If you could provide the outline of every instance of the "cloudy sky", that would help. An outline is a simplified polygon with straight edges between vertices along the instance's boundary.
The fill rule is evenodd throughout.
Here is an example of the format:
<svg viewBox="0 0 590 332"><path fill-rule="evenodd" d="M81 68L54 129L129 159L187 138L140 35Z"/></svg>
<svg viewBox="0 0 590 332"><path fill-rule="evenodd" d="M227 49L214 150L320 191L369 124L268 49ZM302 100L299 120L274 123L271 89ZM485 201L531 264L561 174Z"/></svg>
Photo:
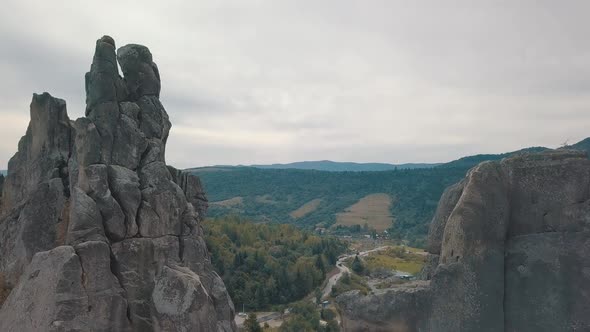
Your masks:
<svg viewBox="0 0 590 332"><path fill-rule="evenodd" d="M96 39L105 34L113 36L119 47L130 42L149 46L162 76L162 100L173 122L166 162L181 167L221 164L246 164L328 159L342 161L403 163L448 161L467 154L503 152L529 146L558 146L566 140L573 143L590 135L590 1L402 1L386 0L146 1L53 1L3 0L0 20L0 170L15 151L18 140L26 130L32 93L46 91L66 100L71 119L84 115L84 74L89 68Z"/></svg>

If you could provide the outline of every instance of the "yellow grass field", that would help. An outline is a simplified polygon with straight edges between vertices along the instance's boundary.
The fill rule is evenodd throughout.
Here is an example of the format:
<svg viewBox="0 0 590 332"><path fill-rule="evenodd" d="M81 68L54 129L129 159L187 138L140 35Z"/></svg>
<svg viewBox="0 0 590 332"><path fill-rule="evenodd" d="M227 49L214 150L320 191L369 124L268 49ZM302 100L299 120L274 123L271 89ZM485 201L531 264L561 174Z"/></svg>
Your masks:
<svg viewBox="0 0 590 332"><path fill-rule="evenodd" d="M370 269L383 268L406 272L416 275L420 272L425 263L426 257L423 250L415 248L405 247L397 246L399 247L390 248L384 251L375 252L364 258L366 266Z"/></svg>
<svg viewBox="0 0 590 332"><path fill-rule="evenodd" d="M392 227L393 219L390 210L392 199L389 195L382 193L376 193L365 196L356 203L345 209L345 211L336 215L336 225L343 225L347 226L358 225L362 226L366 223L370 227L380 232Z"/></svg>
<svg viewBox="0 0 590 332"><path fill-rule="evenodd" d="M321 199L315 199L306 203L300 207L296 210L291 212L290 215L292 218L297 219L303 217L308 214L316 210L319 206L321 202Z"/></svg>

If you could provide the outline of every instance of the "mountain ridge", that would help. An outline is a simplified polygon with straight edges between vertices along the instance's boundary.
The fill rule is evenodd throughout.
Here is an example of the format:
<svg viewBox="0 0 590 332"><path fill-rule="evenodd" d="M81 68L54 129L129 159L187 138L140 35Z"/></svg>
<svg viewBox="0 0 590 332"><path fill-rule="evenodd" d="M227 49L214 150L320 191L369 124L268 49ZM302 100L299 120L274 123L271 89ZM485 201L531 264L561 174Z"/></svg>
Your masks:
<svg viewBox="0 0 590 332"><path fill-rule="evenodd" d="M209 216L218 217L231 214L237 214L254 221L270 221L280 223L294 224L304 228L326 227L335 231L338 224L337 216L370 194L387 194L393 202L389 209L394 220L389 230L391 234L409 241L414 246L424 246L429 224L434 214L437 203L446 187L457 182L465 176L469 169L486 160L499 160L511 156L523 155L546 150L540 147L523 149L502 154L468 156L436 167L416 169L401 169L386 171L337 172L331 171L292 169L266 169L244 166L226 166L195 168L187 171L200 176L210 201ZM293 213L311 202L316 202L312 209L298 217ZM367 223L371 226L371 215L368 214L359 218L360 227ZM590 140L585 140L570 146L584 150ZM237 204L226 204L230 201Z"/></svg>
<svg viewBox="0 0 590 332"><path fill-rule="evenodd" d="M439 167L472 167L483 161L493 160L497 160L525 153L536 153L551 150L551 148L539 146L534 146L508 152L500 153L480 154L470 155L446 162L428 163L404 163L398 164L374 162L345 162L328 160L306 161L298 161L287 163L259 164L245 165L241 164L237 165L217 165L186 168L187 171L218 168L222 169L248 167L262 169L287 169L312 170L334 172L359 172L388 171L410 169L419 169ZM590 154L590 136L576 143L564 146L558 149L566 149L583 150Z"/></svg>
<svg viewBox="0 0 590 332"><path fill-rule="evenodd" d="M249 165L252 167L266 169L305 169L325 171L385 171L399 169L433 168L441 164L439 163L411 163L395 164L371 162L364 163L356 162L342 162L327 160L321 160L319 161L304 161L288 163L262 164Z"/></svg>

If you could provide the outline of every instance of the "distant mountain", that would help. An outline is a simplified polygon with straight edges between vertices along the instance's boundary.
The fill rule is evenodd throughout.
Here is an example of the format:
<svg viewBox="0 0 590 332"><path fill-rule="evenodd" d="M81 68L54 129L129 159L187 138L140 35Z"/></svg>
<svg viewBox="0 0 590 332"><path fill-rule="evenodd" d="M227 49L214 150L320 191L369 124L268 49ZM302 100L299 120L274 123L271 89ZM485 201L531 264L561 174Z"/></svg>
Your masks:
<svg viewBox="0 0 590 332"><path fill-rule="evenodd" d="M564 148L569 149L581 150L585 151L590 154L590 137L587 138L579 142L572 145L565 146Z"/></svg>
<svg viewBox="0 0 590 332"><path fill-rule="evenodd" d="M367 163L345 162L338 162L326 160L320 161L306 161L283 164L259 165L250 165L253 167L263 169L290 169L313 170L336 172L345 171L352 171L356 172L363 171L389 171L397 169L413 169L432 168L441 164L421 163L391 164L387 163Z"/></svg>
<svg viewBox="0 0 590 332"><path fill-rule="evenodd" d="M459 159L446 163L442 164L436 167L441 167L447 168L452 167L469 168L473 167L482 162L485 161L501 160L502 159L520 154L527 153L536 153L544 151L550 149L545 147L531 147L515 151L499 154L481 154L470 156L463 157Z"/></svg>
<svg viewBox="0 0 590 332"><path fill-rule="evenodd" d="M294 224L300 227L312 229L320 227L338 231L337 227L344 226L350 227L367 225L376 229L389 227L390 234L408 240L415 246L424 245L429 225L441 194L446 187L459 181L469 169L483 161L496 160L520 154L541 152L549 148L532 147L502 154L483 154L465 157L443 164L413 164L397 165L341 163L325 161L274 165L259 165L255 167L239 166L218 166L189 169L201 178L210 202L209 217L219 217L229 215L240 215L250 220ZM590 137L566 148L589 151ZM362 167L370 168L374 171L360 171ZM412 168L406 165L423 166Z"/></svg>
<svg viewBox="0 0 590 332"><path fill-rule="evenodd" d="M7 172L6 170L0 170L0 174L6 176Z"/></svg>
<svg viewBox="0 0 590 332"><path fill-rule="evenodd" d="M447 163L441 164L435 167L466 167L470 168L484 161L500 160L509 157L525 153L536 153L548 150L551 148L541 147L530 147L515 151L499 154L480 154L471 156L467 156ZM585 151L590 154L590 137L574 144L565 146L559 149L568 149Z"/></svg>

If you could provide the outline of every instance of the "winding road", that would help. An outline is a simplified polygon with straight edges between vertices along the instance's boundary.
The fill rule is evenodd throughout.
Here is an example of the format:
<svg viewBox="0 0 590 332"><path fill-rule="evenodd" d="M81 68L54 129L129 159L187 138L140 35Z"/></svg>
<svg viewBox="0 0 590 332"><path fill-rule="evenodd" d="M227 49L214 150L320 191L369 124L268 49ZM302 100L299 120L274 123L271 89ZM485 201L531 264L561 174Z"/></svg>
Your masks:
<svg viewBox="0 0 590 332"><path fill-rule="evenodd" d="M345 255L340 257L337 262L335 266L339 269L338 273L331 277L329 279L327 283L322 292L322 299L326 299L330 294L333 287L343 275L345 273L350 273L350 269L344 265L344 261L349 258L357 256L355 254L351 254L349 255ZM383 246L377 248L361 252L357 255L361 256L366 256L373 252L384 250L391 246Z"/></svg>

